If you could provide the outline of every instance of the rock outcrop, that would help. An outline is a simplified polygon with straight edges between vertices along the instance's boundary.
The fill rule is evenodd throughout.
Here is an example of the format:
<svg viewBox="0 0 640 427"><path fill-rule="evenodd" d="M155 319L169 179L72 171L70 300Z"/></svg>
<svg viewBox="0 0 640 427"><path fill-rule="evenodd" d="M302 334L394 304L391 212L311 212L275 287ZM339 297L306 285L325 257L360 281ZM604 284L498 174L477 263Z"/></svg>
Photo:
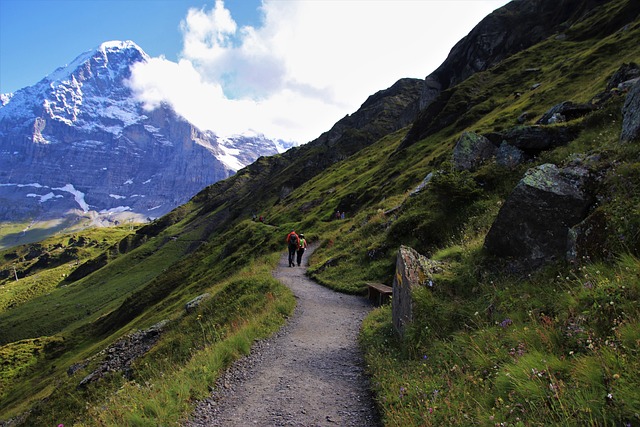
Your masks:
<svg viewBox="0 0 640 427"><path fill-rule="evenodd" d="M547 262L564 258L567 251L569 229L579 223L585 218L594 199L588 190L589 180L589 172L585 167L575 166L560 168L552 164L545 164L528 171L506 200L485 239L484 247L492 255L512 259L525 268L536 268Z"/></svg>
<svg viewBox="0 0 640 427"><path fill-rule="evenodd" d="M579 131L579 127L563 126L550 126L536 125L534 126L516 126L505 131L489 133L485 135L481 135L471 132L464 132L458 140L454 148L452 158L453 168L457 170L466 170L473 171L483 164L494 159L496 163L503 167L512 168L533 158L542 152L560 146L565 145L577 137Z"/></svg>
<svg viewBox="0 0 640 427"><path fill-rule="evenodd" d="M564 145L575 139L579 132L579 129L571 126L546 126L537 125L533 126L516 126L505 131L484 135L495 144L501 144L504 142L513 147L517 148L529 156L535 156L544 151Z"/></svg>
<svg viewBox="0 0 640 427"><path fill-rule="evenodd" d="M638 80L632 87L627 95L623 109L623 121L622 130L620 138L620 142L625 142L640 141L640 80Z"/></svg>
<svg viewBox="0 0 640 427"><path fill-rule="evenodd" d="M113 344L99 354L103 358L98 367L80 381L78 387L82 388L100 379L109 372L122 372L125 377L131 378L132 372L131 364L136 359L143 356L155 345L168 322L165 320L145 330L137 331L124 337ZM68 374L71 375L79 369L85 367L88 361L77 365L71 366L68 370Z"/></svg>
<svg viewBox="0 0 640 427"><path fill-rule="evenodd" d="M483 136L472 132L464 132L457 142L453 152L453 167L457 170L474 170L483 163L495 156L497 149L495 145L490 140Z"/></svg>
<svg viewBox="0 0 640 427"><path fill-rule="evenodd" d="M453 47L446 60L432 73L425 78L420 101L420 113L399 149L403 149L452 124L475 105L459 103L449 108L448 114L442 114L451 99L454 99L455 86L476 73L487 70L509 57L534 45L554 35L567 40L579 40L593 36L594 32L604 35L613 33L634 19L640 8L637 2L632 2L620 9L610 22L597 28L584 28L580 31L568 32L567 29L573 24L588 16L593 9L602 6L602 2L597 0L515 0L496 10L485 18L464 38Z"/></svg>
<svg viewBox="0 0 640 427"><path fill-rule="evenodd" d="M608 82L605 91L608 92L612 90L623 90L627 85L629 81L634 81L640 78L640 66L637 64L632 62L623 64L611 77Z"/></svg>
<svg viewBox="0 0 640 427"><path fill-rule="evenodd" d="M400 335L403 335L406 328L413 320L413 300L412 293L415 288L425 286L430 287L434 287L433 275L441 271L442 267L441 263L427 258L421 255L412 248L404 246L400 246L397 256L396 263L396 273L393 282L392 313L394 330Z"/></svg>
<svg viewBox="0 0 640 427"><path fill-rule="evenodd" d="M594 105L586 103L584 104L578 104L571 101L566 101L556 105L546 112L536 123L537 124L547 125L552 124L561 123L582 117L597 109Z"/></svg>

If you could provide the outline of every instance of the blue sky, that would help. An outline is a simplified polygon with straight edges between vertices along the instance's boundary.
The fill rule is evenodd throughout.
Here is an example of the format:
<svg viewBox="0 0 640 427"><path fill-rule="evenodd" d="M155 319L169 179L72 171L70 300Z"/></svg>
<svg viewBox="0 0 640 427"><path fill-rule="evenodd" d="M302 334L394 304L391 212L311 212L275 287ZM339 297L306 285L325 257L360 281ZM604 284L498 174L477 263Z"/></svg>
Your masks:
<svg viewBox="0 0 640 427"><path fill-rule="evenodd" d="M197 0L0 0L0 93L14 92L19 89L34 84L57 68L71 62L79 54L110 40L133 40L152 56L163 55L175 62L182 47L182 36L180 25L190 7L199 9L213 6L213 1ZM258 10L261 0L226 0L225 5L233 11L233 16L240 25L258 25L260 21Z"/></svg>
<svg viewBox="0 0 640 427"><path fill-rule="evenodd" d="M508 0L24 0L0 0L0 93L12 92L34 84L57 68L71 62L78 55L110 40L133 40L153 59L134 68L131 86L139 100L150 109L167 101L181 114L200 128L214 130L219 136L249 132L305 143L318 136L347 114L353 113L371 94L388 87L402 77L423 78L439 66L455 43L467 34L486 15L505 4Z"/></svg>

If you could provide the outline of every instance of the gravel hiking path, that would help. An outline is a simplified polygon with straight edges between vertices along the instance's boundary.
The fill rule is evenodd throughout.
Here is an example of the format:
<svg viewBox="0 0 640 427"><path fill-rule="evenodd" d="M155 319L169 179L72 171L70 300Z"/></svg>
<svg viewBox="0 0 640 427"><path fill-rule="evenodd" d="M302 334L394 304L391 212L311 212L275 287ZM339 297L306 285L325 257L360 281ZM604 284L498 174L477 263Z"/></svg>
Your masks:
<svg viewBox="0 0 640 427"><path fill-rule="evenodd" d="M199 403L185 427L207 426L232 427L258 426L262 427L283 426L310 427L339 426L376 427L380 425L369 387L369 381L364 371L364 362L357 344L357 337L362 320L372 307L366 298L338 293L319 285L305 276L306 266L289 268L286 252L273 275L292 290L297 300L297 307L285 326L271 338L259 341L253 346L250 354L234 363L217 381L210 396ZM304 263L316 247L310 246L305 254Z"/></svg>

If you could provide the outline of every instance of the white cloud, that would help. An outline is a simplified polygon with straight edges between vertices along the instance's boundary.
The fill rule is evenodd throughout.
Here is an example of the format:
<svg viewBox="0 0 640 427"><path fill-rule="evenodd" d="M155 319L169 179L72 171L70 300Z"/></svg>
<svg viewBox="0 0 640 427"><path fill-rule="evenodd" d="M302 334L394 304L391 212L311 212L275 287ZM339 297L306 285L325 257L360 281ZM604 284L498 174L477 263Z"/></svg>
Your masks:
<svg viewBox="0 0 640 427"><path fill-rule="evenodd" d="M484 16L508 0L396 0L288 1L264 0L262 5L263 21L260 27L239 27L222 1L218 0L212 9L190 9L181 25L184 41L181 58L178 63L155 57L147 65L135 67L131 84L150 108L163 101L170 102L178 112L203 129L210 129L222 136L251 129L272 137L308 142L330 128L337 120L353 112L372 94L391 85L402 77L423 78L441 64L454 44L467 34Z"/></svg>
<svg viewBox="0 0 640 427"><path fill-rule="evenodd" d="M230 12L224 6L223 1L217 1L213 9L208 13L202 9L189 9L186 19L182 21L181 25L184 35L184 52L187 57L191 57L200 58L207 61L214 61L218 60L225 55L225 49L232 47L232 40L237 30L237 25L231 16Z"/></svg>

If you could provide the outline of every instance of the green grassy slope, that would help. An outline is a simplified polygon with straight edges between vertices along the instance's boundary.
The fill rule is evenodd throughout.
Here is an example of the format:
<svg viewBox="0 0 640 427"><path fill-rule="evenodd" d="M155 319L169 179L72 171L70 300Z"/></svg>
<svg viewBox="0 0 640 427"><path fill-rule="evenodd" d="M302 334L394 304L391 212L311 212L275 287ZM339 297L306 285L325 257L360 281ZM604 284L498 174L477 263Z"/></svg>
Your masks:
<svg viewBox="0 0 640 427"><path fill-rule="evenodd" d="M404 244L445 263L435 291L418 292L416 321L402 342L392 334L390 308L376 309L365 323L361 339L385 425L611 425L640 424L637 374L639 370L640 222L640 148L618 144L623 96L613 97L596 112L565 125L579 128L579 137L568 145L541 154L534 162L508 170L489 163L473 173L452 171L450 163L453 146L462 131L493 132L511 128L524 111L530 112L530 124L553 105L566 100L586 102L604 89L610 76L624 63L640 62L640 25L634 0L613 0L567 31L565 37L553 37L446 91L438 102L438 115L422 116L420 124L390 127L388 113L406 109L413 100L391 91L367 121L355 114L344 123L336 140L326 135L306 146L272 158L262 158L233 177L203 190L189 203L129 235L85 236L82 246L67 241L43 243L28 261L29 246L13 248L0 254L5 276L0 286L0 418L28 425L169 425L179 423L223 367L248 349L252 340L274 331L291 311L295 300L270 274L291 226L321 243L312 260L311 276L325 285L348 293L362 293L366 281L392 282L398 245ZM603 257L571 266L560 263L523 277L509 272L501 261L490 258L481 250L484 237L506 196L529 167L545 162L564 163L577 154L597 154L603 178L597 209L612 232ZM76 388L82 379L100 364L102 350L127 333L165 321L169 321L153 350L134 361L128 378L115 371L84 388ZM206 292L211 296L194 313L186 313L184 303ZM414 197L409 194L431 171L436 174L427 188ZM265 215L266 225L250 220L253 213ZM333 220L335 210L346 211L346 220ZM11 276L14 264L22 275L17 283ZM70 375L67 368L80 362L81 367ZM415 95L412 80L403 89ZM41 253L49 253L37 268Z"/></svg>

